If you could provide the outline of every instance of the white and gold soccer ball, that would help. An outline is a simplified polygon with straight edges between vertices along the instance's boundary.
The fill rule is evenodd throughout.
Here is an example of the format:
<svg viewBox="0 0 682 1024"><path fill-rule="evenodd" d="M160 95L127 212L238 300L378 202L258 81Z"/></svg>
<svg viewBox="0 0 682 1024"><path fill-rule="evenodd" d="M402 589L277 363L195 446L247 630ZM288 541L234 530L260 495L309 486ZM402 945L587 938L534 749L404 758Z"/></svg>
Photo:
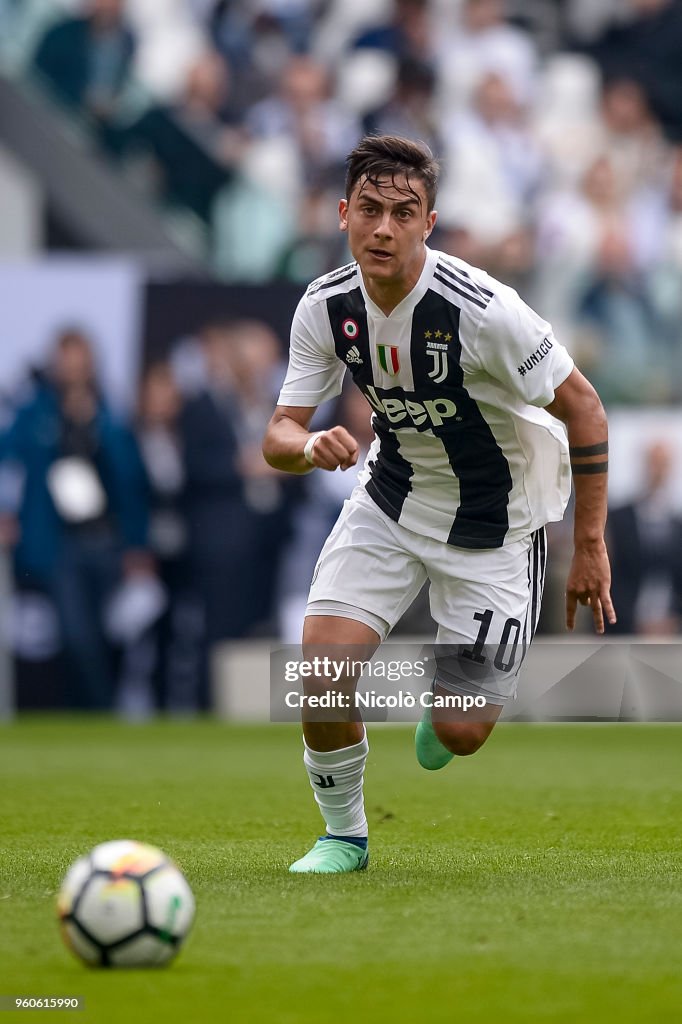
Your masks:
<svg viewBox="0 0 682 1024"><path fill-rule="evenodd" d="M62 936L69 949L89 965L112 967L140 967L166 964L176 955L192 924L195 908L193 894L182 872L162 851L152 846L130 840L118 840L101 844L75 862L67 872L58 895L57 909Z"/></svg>

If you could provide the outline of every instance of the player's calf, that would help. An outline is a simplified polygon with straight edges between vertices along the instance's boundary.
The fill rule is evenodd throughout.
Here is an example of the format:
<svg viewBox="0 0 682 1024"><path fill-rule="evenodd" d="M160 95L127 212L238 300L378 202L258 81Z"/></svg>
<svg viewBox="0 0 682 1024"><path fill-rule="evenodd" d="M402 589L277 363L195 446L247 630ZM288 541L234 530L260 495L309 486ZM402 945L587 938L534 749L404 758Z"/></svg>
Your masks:
<svg viewBox="0 0 682 1024"><path fill-rule="evenodd" d="M467 756L476 752L488 738L502 710L502 705L486 704L485 708L462 709L435 707L426 708L415 734L415 741L417 760L422 767L431 771L438 770L444 767L456 756ZM448 693L440 687L436 687L435 693L441 697Z"/></svg>
<svg viewBox="0 0 682 1024"><path fill-rule="evenodd" d="M483 745L494 728L495 722L484 722L440 721L434 717L432 721L434 733L442 745L451 753L458 756L467 756L473 754Z"/></svg>

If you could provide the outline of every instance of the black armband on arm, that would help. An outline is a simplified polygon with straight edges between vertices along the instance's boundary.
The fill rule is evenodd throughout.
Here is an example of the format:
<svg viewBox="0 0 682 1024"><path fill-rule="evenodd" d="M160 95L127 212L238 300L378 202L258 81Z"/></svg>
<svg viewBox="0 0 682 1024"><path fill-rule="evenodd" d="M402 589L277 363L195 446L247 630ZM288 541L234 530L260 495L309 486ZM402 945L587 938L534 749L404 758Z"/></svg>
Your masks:
<svg viewBox="0 0 682 1024"><path fill-rule="evenodd" d="M597 463L581 463L577 464L571 463L571 466L573 475L590 475L608 473L608 460L605 461Z"/></svg>
<svg viewBox="0 0 682 1024"><path fill-rule="evenodd" d="M573 446L569 447L569 453L571 457L581 458L608 454L608 440L594 445L584 446Z"/></svg>

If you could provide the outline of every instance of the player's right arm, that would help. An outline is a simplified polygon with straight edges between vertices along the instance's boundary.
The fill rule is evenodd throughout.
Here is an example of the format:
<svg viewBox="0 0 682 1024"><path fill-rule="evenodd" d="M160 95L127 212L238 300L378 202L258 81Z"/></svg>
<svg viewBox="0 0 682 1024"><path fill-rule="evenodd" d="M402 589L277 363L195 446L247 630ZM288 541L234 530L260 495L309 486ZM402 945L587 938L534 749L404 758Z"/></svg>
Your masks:
<svg viewBox="0 0 682 1024"><path fill-rule="evenodd" d="M305 473L316 467L332 471L338 468L345 470L356 464L360 447L355 439L343 426L335 426L325 431L311 433L308 428L316 407L277 406L265 434L263 445L263 455L270 466L283 471L299 474ZM307 443L315 438L309 451L310 462L305 457L304 451Z"/></svg>
<svg viewBox="0 0 682 1024"><path fill-rule="evenodd" d="M344 427L337 426L325 431L311 433L308 428L316 408L325 401L340 394L346 365L337 358L325 303L307 293L300 301L292 322L288 369L277 407L266 431L263 444L263 455L270 466L283 471L298 474L309 472L314 467L330 470L349 468L357 462L359 447L356 441Z"/></svg>

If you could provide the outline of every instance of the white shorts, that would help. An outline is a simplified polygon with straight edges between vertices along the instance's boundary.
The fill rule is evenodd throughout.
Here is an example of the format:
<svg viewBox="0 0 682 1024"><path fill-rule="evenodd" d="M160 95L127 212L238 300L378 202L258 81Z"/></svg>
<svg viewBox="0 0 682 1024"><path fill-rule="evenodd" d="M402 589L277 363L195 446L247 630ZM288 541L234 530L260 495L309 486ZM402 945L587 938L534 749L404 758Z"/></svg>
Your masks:
<svg viewBox="0 0 682 1024"><path fill-rule="evenodd" d="M515 696L518 672L538 622L546 562L546 541L544 527L522 540L495 549L473 550L458 548L415 533L390 519L378 507L360 485L346 503L322 550L314 572L306 615L335 615L361 621L375 630L384 641L428 579L430 583L429 596L431 613L438 627L436 636L437 684L452 692L485 697L489 703L502 704Z"/></svg>

